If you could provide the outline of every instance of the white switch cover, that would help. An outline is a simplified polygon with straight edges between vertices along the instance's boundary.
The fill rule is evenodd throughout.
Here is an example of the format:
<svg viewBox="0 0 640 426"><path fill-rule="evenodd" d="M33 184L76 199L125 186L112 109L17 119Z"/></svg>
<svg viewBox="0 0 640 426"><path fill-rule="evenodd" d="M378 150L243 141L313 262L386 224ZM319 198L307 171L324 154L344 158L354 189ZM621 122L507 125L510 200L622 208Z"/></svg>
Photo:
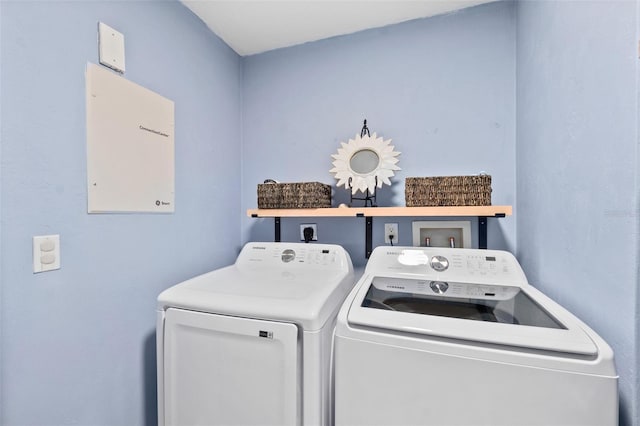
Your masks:
<svg viewBox="0 0 640 426"><path fill-rule="evenodd" d="M33 261L34 273L44 272L52 270L60 269L60 235L48 235L46 236L37 236L33 237Z"/></svg>
<svg viewBox="0 0 640 426"><path fill-rule="evenodd" d="M398 223L385 223L384 228L384 242L387 244L394 244L398 245L399 238L398 231ZM393 238L390 237L393 236Z"/></svg>
<svg viewBox="0 0 640 426"><path fill-rule="evenodd" d="M125 69L124 35L105 24L100 22L98 26L98 31L99 35L98 39L99 45L99 61L101 64L111 68L121 73L124 73Z"/></svg>

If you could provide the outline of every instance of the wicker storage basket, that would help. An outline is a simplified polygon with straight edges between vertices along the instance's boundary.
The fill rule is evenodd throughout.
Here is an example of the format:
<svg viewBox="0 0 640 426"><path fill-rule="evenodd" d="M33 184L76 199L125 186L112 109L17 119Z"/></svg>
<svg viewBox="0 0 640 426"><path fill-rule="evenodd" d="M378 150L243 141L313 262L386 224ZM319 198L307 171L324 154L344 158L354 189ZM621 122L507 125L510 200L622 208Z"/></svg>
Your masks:
<svg viewBox="0 0 640 426"><path fill-rule="evenodd" d="M330 185L324 184L317 182L303 182L301 183L276 183L258 184L257 195L258 193L258 208L263 209L307 208L320 208L331 207L331 195L332 189Z"/></svg>
<svg viewBox="0 0 640 426"><path fill-rule="evenodd" d="M406 206L410 207L429 206L486 206L491 205L491 176L487 175L481 175L477 176L456 176L434 177L412 177L406 178L405 187L405 194Z"/></svg>

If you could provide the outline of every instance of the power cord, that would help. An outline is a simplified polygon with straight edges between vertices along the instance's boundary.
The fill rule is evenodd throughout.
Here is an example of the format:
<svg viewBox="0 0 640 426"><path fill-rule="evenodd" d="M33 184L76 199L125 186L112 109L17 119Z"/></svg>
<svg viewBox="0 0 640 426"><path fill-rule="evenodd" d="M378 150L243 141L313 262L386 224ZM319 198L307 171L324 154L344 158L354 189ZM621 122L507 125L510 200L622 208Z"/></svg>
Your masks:
<svg viewBox="0 0 640 426"><path fill-rule="evenodd" d="M393 240L394 236L395 235L391 234L388 236L390 243L390 245L393 246Z"/></svg>

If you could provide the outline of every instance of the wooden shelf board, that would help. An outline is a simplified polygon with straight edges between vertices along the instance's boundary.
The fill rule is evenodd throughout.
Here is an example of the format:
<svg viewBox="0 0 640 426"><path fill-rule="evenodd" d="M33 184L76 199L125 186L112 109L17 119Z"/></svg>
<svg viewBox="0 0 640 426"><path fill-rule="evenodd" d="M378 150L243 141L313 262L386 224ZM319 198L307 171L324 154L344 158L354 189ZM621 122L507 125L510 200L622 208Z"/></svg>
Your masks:
<svg viewBox="0 0 640 426"><path fill-rule="evenodd" d="M413 216L450 217L481 216L492 217L498 215L503 215L508 216L512 215L512 206L454 206L450 207L349 207L306 209L248 209L246 214L250 217L261 217L265 218L278 217L354 217L358 216L371 217L402 217Z"/></svg>

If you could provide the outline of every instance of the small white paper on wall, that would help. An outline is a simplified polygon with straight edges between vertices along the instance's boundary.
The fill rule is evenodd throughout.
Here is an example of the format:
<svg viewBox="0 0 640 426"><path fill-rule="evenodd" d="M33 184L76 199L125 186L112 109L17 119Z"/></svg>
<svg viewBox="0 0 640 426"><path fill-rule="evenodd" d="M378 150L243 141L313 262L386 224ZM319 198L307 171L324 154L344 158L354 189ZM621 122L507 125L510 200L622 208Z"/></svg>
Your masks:
<svg viewBox="0 0 640 426"><path fill-rule="evenodd" d="M131 82L107 69L88 62L86 73L87 153L88 213L129 212L143 212L166 213L174 211L175 189L174 132L175 128L174 111L174 102Z"/></svg>

